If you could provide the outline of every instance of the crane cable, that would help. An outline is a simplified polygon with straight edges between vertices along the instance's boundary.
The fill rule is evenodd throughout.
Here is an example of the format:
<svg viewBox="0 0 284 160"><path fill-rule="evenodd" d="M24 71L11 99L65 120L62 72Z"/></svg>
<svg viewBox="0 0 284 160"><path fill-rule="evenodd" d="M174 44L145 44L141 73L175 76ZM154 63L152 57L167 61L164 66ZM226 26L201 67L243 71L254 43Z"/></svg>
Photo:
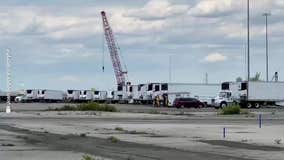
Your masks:
<svg viewBox="0 0 284 160"><path fill-rule="evenodd" d="M105 57L105 38L104 40L105 36L104 38L104 33L103 31L102 38L102 72L106 71L105 70L105 59L104 61Z"/></svg>
<svg viewBox="0 0 284 160"><path fill-rule="evenodd" d="M118 50L119 54L121 58L121 61L124 68L124 72L128 73L126 72L128 72L128 70L126 64L124 60L124 56L123 55L120 47L117 41L114 42L116 43ZM126 82L127 81L129 80L128 75L129 74L126 74L125 74L126 78Z"/></svg>

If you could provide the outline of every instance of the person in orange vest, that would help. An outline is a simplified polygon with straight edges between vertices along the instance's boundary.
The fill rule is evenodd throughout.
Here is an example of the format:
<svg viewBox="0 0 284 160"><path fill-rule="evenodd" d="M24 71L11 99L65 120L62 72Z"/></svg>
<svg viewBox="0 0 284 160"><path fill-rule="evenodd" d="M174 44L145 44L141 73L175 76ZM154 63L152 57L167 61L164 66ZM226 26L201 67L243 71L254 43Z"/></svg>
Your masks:
<svg viewBox="0 0 284 160"><path fill-rule="evenodd" d="M157 107L160 107L160 100L161 100L159 95L158 97L157 95Z"/></svg>

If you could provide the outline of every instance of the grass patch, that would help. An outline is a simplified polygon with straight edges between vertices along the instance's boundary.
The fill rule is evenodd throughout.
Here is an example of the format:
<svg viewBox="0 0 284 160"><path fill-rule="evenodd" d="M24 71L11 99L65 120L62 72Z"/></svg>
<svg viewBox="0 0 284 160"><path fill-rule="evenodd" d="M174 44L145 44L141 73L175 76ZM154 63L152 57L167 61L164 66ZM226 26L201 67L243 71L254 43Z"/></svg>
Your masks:
<svg viewBox="0 0 284 160"><path fill-rule="evenodd" d="M72 105L63 105L65 106L58 108L54 108L50 107L49 106L48 111L73 111L77 110L76 106Z"/></svg>
<svg viewBox="0 0 284 160"><path fill-rule="evenodd" d="M274 142L279 145L280 144L281 144L282 139L275 139Z"/></svg>
<svg viewBox="0 0 284 160"><path fill-rule="evenodd" d="M76 105L77 106L71 105L64 105L63 107L59 108L52 109L50 108L49 107L48 111L96 111L113 112L118 112L118 110L113 106L106 104L101 104L95 103L91 102L93 103L88 103Z"/></svg>
<svg viewBox="0 0 284 160"><path fill-rule="evenodd" d="M139 132L135 130L131 131L127 131L127 134L149 134L146 132Z"/></svg>
<svg viewBox="0 0 284 160"><path fill-rule="evenodd" d="M148 113L151 114L160 114L160 112L156 110L152 110Z"/></svg>
<svg viewBox="0 0 284 160"><path fill-rule="evenodd" d="M238 105L230 105L232 106L228 106L223 108L219 111L219 114L224 115L234 115L241 114L241 107Z"/></svg>
<svg viewBox="0 0 284 160"><path fill-rule="evenodd" d="M251 114L248 109L241 109L240 114L247 115Z"/></svg>
<svg viewBox="0 0 284 160"><path fill-rule="evenodd" d="M86 155L84 155L81 160L95 160L97 159L90 157L92 156Z"/></svg>
<svg viewBox="0 0 284 160"><path fill-rule="evenodd" d="M107 139L110 140L110 142L114 143L118 143L119 141L120 140L116 137L112 136Z"/></svg>
<svg viewBox="0 0 284 160"><path fill-rule="evenodd" d="M12 144L8 144L10 143L6 144L1 144L1 146L6 147L12 147L16 145Z"/></svg>
<svg viewBox="0 0 284 160"><path fill-rule="evenodd" d="M115 130L118 131L123 131L125 130L121 127L116 127Z"/></svg>
<svg viewBox="0 0 284 160"><path fill-rule="evenodd" d="M87 134L86 133L82 133L81 132L80 137L87 137Z"/></svg>
<svg viewBox="0 0 284 160"><path fill-rule="evenodd" d="M113 112L117 112L117 109L113 106L106 104L91 103L87 103L85 104L81 104L77 106L77 109L80 111L98 111Z"/></svg>

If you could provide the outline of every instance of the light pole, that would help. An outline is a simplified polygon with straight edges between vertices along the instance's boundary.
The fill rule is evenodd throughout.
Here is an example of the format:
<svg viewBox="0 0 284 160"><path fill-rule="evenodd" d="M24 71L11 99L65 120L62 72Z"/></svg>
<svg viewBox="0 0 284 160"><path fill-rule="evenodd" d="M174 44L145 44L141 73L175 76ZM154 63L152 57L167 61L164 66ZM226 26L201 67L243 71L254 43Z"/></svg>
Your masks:
<svg viewBox="0 0 284 160"><path fill-rule="evenodd" d="M170 55L169 58L169 83L173 82L172 81L172 55Z"/></svg>
<svg viewBox="0 0 284 160"><path fill-rule="evenodd" d="M268 57L268 16L271 16L271 13L264 13L263 16L265 16L266 26L266 80L268 83L269 79L269 63L268 60L269 62Z"/></svg>
<svg viewBox="0 0 284 160"><path fill-rule="evenodd" d="M6 49L6 58L7 62L6 60L7 65L6 63L7 67L6 69L7 73L6 72L7 76L6 78L7 78L6 82L7 80L7 100L6 113L10 113L11 111L11 97L10 99L11 93L11 85L12 87L11 78L11 53L10 55L11 50L10 49Z"/></svg>
<svg viewBox="0 0 284 160"><path fill-rule="evenodd" d="M247 66L248 64L247 69L247 75L248 73L247 78L247 97L246 97L248 101L249 95L249 89L250 73L250 0L247 0Z"/></svg>
<svg viewBox="0 0 284 160"><path fill-rule="evenodd" d="M247 66L248 64L247 68L247 72L248 82L250 79L250 0L247 0L247 64L248 62Z"/></svg>

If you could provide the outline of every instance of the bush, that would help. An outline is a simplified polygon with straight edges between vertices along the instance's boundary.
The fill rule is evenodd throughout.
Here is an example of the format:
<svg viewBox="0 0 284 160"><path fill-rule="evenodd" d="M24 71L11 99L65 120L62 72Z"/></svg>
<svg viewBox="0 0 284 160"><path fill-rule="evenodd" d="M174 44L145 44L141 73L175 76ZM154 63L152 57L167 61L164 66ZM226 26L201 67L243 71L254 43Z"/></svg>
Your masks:
<svg viewBox="0 0 284 160"><path fill-rule="evenodd" d="M239 105L233 105L231 106L225 107L222 109L221 110L221 114L224 115L229 115L240 114L241 113L241 109Z"/></svg>

